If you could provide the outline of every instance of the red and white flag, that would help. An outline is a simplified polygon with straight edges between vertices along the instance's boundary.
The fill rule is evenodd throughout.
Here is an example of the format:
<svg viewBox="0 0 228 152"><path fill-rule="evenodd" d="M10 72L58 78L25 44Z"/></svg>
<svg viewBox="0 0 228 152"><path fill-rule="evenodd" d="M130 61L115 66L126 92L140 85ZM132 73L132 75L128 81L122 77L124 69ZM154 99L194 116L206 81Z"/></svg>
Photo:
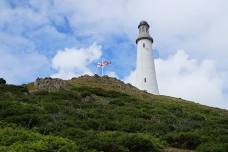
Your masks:
<svg viewBox="0 0 228 152"><path fill-rule="evenodd" d="M102 60L101 62L97 63L97 68L101 68L102 75L101 73L102 77L103 75L103 70L105 66L111 64L111 61L107 60Z"/></svg>
<svg viewBox="0 0 228 152"><path fill-rule="evenodd" d="M100 68L104 68L106 65L111 64L111 61L107 60L103 60L102 62L97 63L97 67Z"/></svg>
<svg viewBox="0 0 228 152"><path fill-rule="evenodd" d="M111 61L107 60L104 60L103 63L105 65L111 64Z"/></svg>
<svg viewBox="0 0 228 152"><path fill-rule="evenodd" d="M97 67L99 68L103 68L105 65L101 63L97 63Z"/></svg>

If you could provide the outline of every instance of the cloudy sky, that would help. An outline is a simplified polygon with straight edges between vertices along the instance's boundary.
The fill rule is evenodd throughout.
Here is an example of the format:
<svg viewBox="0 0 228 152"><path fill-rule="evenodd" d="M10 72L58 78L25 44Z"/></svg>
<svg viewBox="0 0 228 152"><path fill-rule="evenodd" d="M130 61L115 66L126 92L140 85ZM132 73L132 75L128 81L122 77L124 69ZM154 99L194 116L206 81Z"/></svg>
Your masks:
<svg viewBox="0 0 228 152"><path fill-rule="evenodd" d="M134 76L136 53L135 39L137 35L137 30L138 23L142 20L147 20L151 26L150 30L151 34L154 39L154 55L157 73L158 84L161 94L179 97L215 107L228 108L228 1L226 0L155 0L41 0L0 0L0 76L6 79L8 83L17 84L27 83L33 81L38 77L44 77L49 76L67 79L84 74L92 74L99 72L96 68L96 63L103 58L111 60L112 64L105 69L105 73L118 78L127 82L133 82Z"/></svg>

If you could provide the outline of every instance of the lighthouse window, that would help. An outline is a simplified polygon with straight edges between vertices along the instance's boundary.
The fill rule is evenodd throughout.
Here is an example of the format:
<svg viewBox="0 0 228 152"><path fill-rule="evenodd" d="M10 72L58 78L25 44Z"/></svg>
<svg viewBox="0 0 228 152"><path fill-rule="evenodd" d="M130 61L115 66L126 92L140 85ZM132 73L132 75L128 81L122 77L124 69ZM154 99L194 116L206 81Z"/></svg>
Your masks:
<svg viewBox="0 0 228 152"><path fill-rule="evenodd" d="M144 78L144 82L146 83L146 78Z"/></svg>
<svg viewBox="0 0 228 152"><path fill-rule="evenodd" d="M145 43L143 43L143 48L145 48Z"/></svg>

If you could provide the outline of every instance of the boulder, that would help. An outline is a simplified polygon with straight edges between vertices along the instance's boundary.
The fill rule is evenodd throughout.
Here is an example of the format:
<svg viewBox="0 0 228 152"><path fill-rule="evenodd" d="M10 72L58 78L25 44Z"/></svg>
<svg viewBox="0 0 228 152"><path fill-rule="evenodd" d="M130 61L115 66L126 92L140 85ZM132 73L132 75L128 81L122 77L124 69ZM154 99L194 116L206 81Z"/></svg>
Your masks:
<svg viewBox="0 0 228 152"><path fill-rule="evenodd" d="M63 79L53 78L48 77L46 78L37 78L35 82L34 81L34 85L38 90L42 90L50 92L54 92L59 90L60 89L65 87L66 85L66 81L62 80Z"/></svg>

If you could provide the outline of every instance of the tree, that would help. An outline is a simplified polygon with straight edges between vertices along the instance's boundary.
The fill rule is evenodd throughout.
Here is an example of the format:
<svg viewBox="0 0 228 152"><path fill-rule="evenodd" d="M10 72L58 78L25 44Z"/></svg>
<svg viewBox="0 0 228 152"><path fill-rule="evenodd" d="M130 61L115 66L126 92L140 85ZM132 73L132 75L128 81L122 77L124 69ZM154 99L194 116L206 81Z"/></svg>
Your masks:
<svg viewBox="0 0 228 152"><path fill-rule="evenodd" d="M5 85L6 84L6 80L5 80L2 78L0 78L0 85L3 85L1 84Z"/></svg>

